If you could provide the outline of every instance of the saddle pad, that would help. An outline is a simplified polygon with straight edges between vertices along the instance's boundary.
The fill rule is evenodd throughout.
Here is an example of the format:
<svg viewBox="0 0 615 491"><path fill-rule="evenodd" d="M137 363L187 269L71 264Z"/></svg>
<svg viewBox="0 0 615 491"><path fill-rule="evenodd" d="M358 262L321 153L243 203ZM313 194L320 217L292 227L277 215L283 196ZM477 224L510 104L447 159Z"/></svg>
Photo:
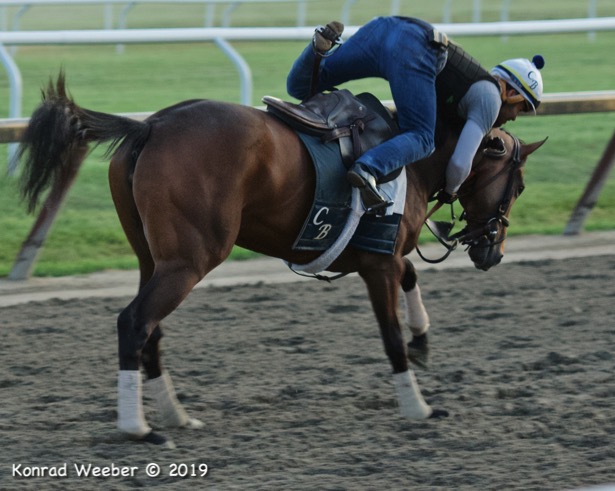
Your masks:
<svg viewBox="0 0 615 491"><path fill-rule="evenodd" d="M318 137L297 133L312 158L316 174L316 186L314 199L311 210L292 249L308 251L325 251L331 247L342 231L350 214L352 188L346 178L347 169L343 165L338 143L332 142L323 144ZM364 214L349 244L359 249L386 254L393 254L405 201L406 181L406 173L402 172L398 178L380 187L381 191L391 198L395 204L387 209L387 213L383 218Z"/></svg>
<svg viewBox="0 0 615 491"><path fill-rule="evenodd" d="M301 133L297 133L309 152L313 162L316 173L316 186L314 199L311 210L293 247L296 250L324 251L328 249L339 235L344 226L350 212L351 196L351 185L346 179L345 175L347 171L343 165L338 142L321 143L320 138Z"/></svg>

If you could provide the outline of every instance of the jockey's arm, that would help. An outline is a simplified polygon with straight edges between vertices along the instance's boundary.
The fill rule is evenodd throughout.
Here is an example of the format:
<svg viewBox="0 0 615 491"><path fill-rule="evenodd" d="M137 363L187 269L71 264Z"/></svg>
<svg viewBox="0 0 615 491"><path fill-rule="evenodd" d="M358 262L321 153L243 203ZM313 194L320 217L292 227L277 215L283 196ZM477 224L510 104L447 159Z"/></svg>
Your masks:
<svg viewBox="0 0 615 491"><path fill-rule="evenodd" d="M445 190L452 195L456 193L471 171L472 162L483 138L492 128L500 110L501 100L499 92L493 83L486 81L479 81L472 86L460 102L459 109L460 116L464 118L466 122L460 134L459 140L448 164L446 174L446 183Z"/></svg>
<svg viewBox="0 0 615 491"><path fill-rule="evenodd" d="M469 119L464 126L455 149L449 161L446 171L446 184L445 188L446 192L452 195L456 194L459 188L468 176L471 170L472 162L475 155L485 134L481 128L473 121Z"/></svg>

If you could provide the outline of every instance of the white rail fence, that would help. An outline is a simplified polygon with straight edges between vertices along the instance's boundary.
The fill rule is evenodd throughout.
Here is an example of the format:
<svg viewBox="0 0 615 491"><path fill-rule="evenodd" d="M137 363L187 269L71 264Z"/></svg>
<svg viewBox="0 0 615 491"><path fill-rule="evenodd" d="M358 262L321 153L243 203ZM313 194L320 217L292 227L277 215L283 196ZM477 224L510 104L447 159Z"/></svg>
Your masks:
<svg viewBox="0 0 615 491"><path fill-rule="evenodd" d="M9 117L16 118L21 117L22 79L19 69L6 46L39 45L117 44L180 43L193 42L214 42L231 60L239 73L240 81L240 102L247 105L252 105L252 81L250 67L240 54L231 46L230 41L306 41L312 37L313 27L276 27L234 28L223 28L128 29L104 30L17 31L0 32L0 59L7 73L10 93ZM544 34L606 31L615 30L615 17L603 17L605 18L510 22L435 24L438 29L452 36L482 36ZM345 31L347 37L355 33L359 26L350 26Z"/></svg>

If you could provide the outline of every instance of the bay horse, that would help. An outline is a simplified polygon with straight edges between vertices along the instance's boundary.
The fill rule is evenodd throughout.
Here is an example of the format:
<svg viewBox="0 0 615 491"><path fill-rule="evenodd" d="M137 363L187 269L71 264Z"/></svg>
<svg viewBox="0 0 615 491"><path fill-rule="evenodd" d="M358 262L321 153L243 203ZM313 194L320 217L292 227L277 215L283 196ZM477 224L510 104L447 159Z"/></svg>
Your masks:
<svg viewBox="0 0 615 491"><path fill-rule="evenodd" d="M82 108L67 94L63 72L55 84L49 83L40 106L34 111L22 140L19 156L23 161L21 192L32 212L47 187L61 188L83 163L89 144L108 144L110 186L115 208L126 236L139 261L140 281L137 295L117 318L119 358L118 387L118 429L133 439L164 444L165 437L153 431L144 418L142 389L150 390L164 425L198 427L203 424L188 415L177 399L170 376L160 363L159 344L162 337L161 321L174 311L202 278L227 258L234 245L300 265L314 260L319 253L292 250L294 242L309 211L315 190L315 175L309 154L294 131L268 112L236 104L209 100L188 100L163 109L142 121ZM415 337L426 334L430 319L423 305L415 269L405 256L416 247L429 200L443 185L445 169L457 139L451 133L430 157L407 167L407 197L394 254L378 254L347 247L327 270L339 273L357 272L366 284L386 352L392 366L393 378L402 415L415 420L446 415L444 411L431 408L424 400L409 362L397 305L405 296L408 326ZM490 152L486 143L475 158L471 175L459 192L467 224L460 240L469 246L468 254L478 269L487 270L501 261L510 210L523 185L524 160L544 142L526 145L498 128L488 138L498 140L500 148ZM147 382L142 385L141 368L145 371Z"/></svg>

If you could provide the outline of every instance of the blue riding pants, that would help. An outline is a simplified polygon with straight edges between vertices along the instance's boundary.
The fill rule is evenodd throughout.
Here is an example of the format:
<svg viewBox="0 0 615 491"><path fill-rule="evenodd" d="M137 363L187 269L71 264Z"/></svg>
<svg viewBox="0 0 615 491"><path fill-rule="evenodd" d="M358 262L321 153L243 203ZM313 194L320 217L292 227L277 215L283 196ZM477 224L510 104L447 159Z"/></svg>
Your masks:
<svg viewBox="0 0 615 491"><path fill-rule="evenodd" d="M330 56L322 60L317 91L330 90L337 85L353 80L371 77L383 78L389 82L391 92L397 111L398 122L402 133L364 153L357 161L366 166L378 180L382 177L408 164L428 156L434 151L434 136L436 120L436 102L435 79L446 60L446 52L440 47L431 43L429 37L430 25L418 20L411 20L401 17L377 17L362 27ZM287 78L287 90L290 95L302 100L309 96L315 54L310 43L295 62Z"/></svg>

